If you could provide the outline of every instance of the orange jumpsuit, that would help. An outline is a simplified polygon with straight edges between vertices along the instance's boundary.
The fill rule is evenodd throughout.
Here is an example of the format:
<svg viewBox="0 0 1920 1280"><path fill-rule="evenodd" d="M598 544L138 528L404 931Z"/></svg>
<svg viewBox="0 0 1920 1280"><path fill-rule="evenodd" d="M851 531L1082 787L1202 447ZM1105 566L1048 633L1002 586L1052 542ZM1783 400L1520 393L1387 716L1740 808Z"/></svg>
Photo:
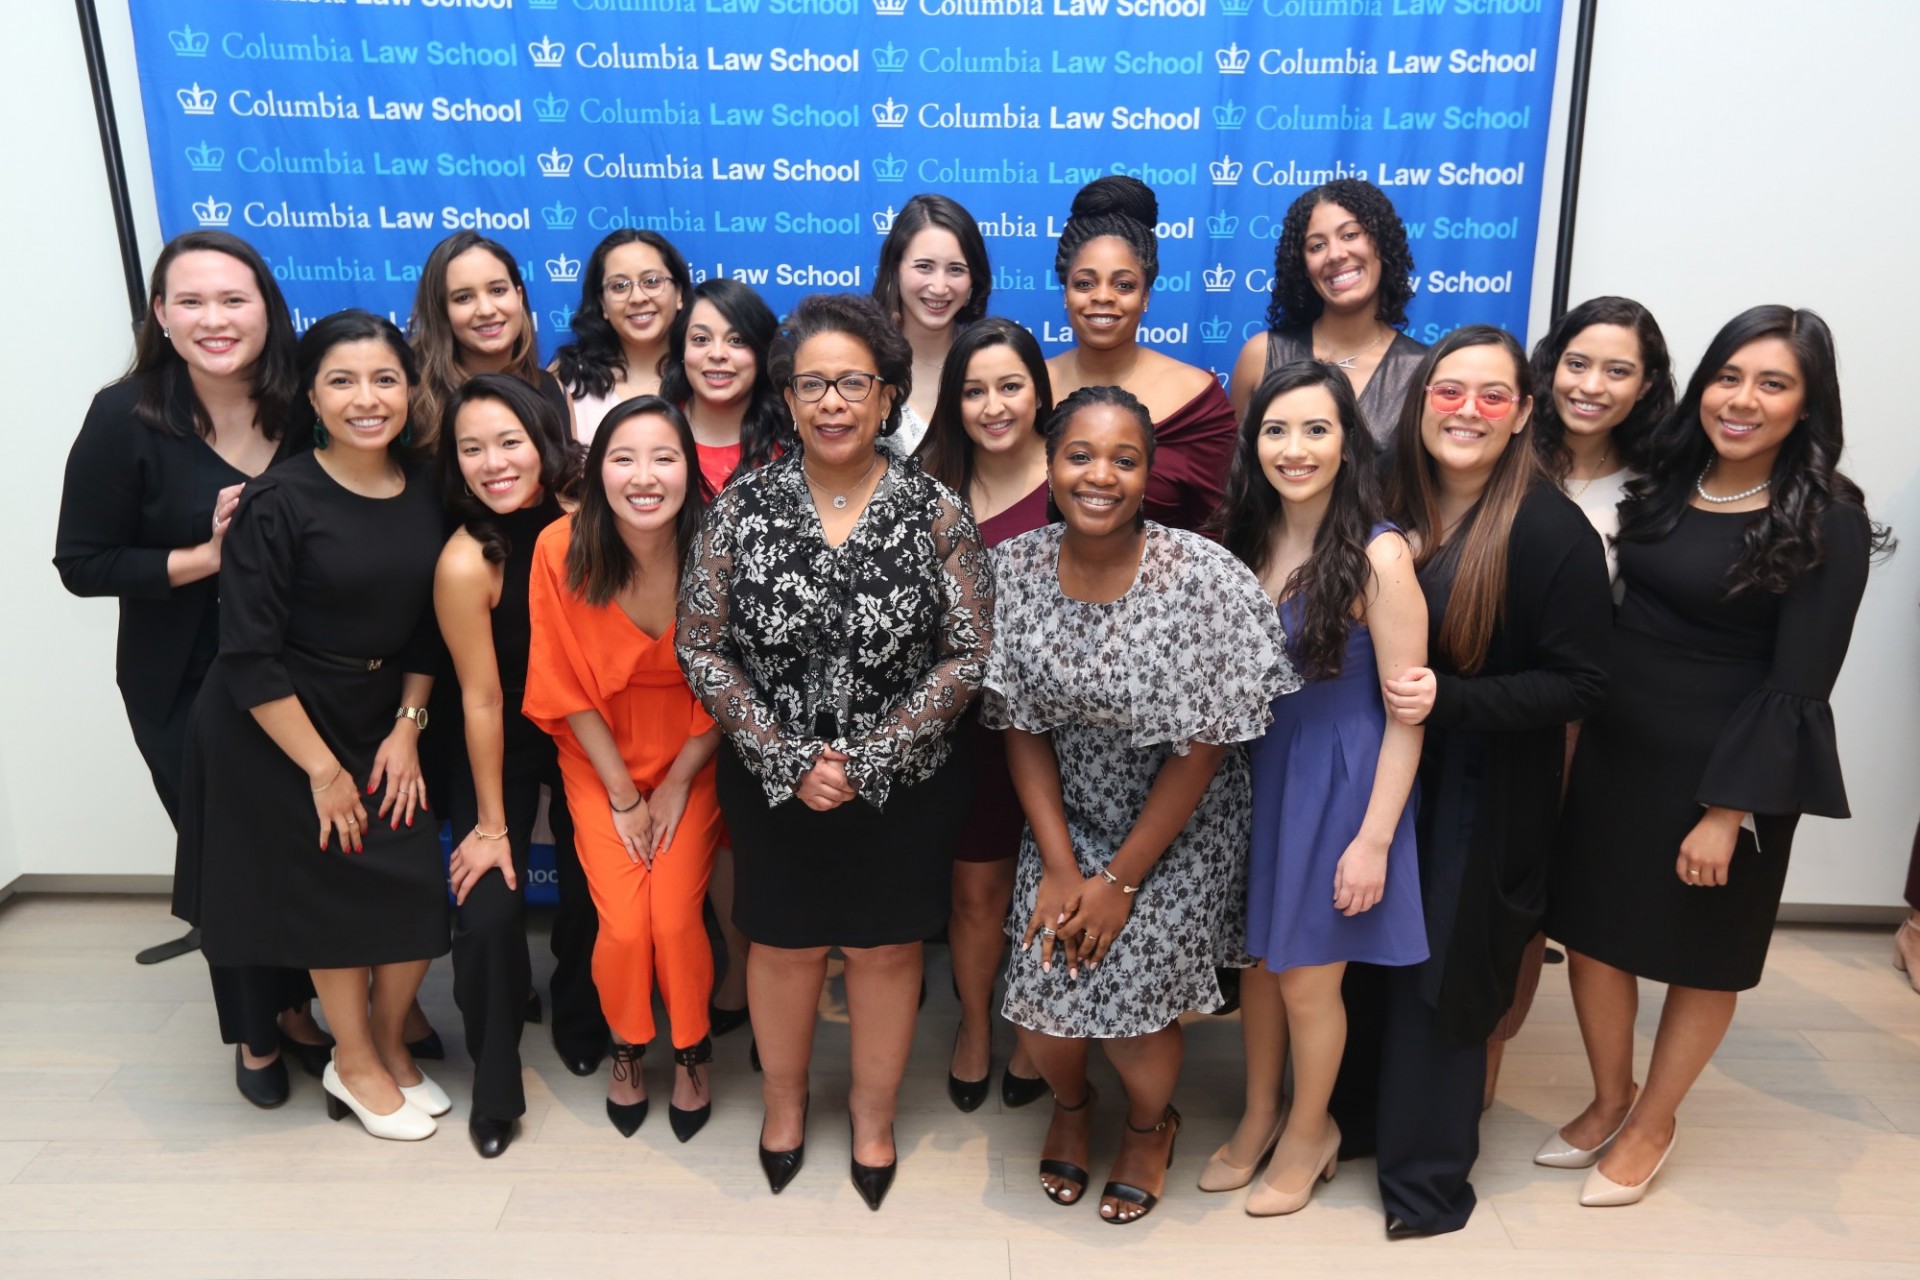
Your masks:
<svg viewBox="0 0 1920 1280"><path fill-rule="evenodd" d="M697 775L672 843L648 866L631 860L615 831L607 790L567 722L567 715L593 709L606 721L638 791L650 797L686 743L714 726L690 690L676 662L672 629L657 639L647 636L616 603L594 608L566 589L566 557L573 532L570 518L543 530L536 547L529 589L531 643L523 714L555 738L579 855L600 920L592 971L608 1024L622 1041L646 1045L655 1034L650 998L656 974L677 1049L695 1045L707 1035L714 962L701 910L722 828L711 760Z"/></svg>

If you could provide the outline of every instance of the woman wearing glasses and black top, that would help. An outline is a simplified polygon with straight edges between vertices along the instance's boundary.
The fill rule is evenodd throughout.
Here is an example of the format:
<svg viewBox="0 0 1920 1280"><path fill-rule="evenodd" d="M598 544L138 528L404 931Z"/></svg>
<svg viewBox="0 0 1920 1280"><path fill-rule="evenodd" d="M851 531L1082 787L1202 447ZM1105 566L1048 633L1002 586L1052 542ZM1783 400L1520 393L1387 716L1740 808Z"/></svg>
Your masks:
<svg viewBox="0 0 1920 1280"><path fill-rule="evenodd" d="M1526 354L1509 334L1489 326L1469 326L1450 333L1427 353L1397 426L1387 495L1389 516L1408 534L1429 613L1429 665L1383 683L1388 714L1426 728L1420 769L1419 864L1430 958L1417 966L1349 971L1350 1037L1333 1106L1347 1156L1375 1149L1389 1237L1445 1233L1463 1228L1476 1202L1468 1177L1477 1155L1487 1038L1513 1001L1522 952L1540 926L1563 771L1565 726L1594 710L1604 693L1611 606L1604 552L1587 518L1542 472L1534 452L1520 439L1532 411L1532 384Z"/></svg>
<svg viewBox="0 0 1920 1280"><path fill-rule="evenodd" d="M775 339L769 370L794 416L798 447L762 469L738 475L710 508L683 581L677 634L681 667L730 744L719 753L717 786L736 858L734 920L749 941L749 1006L765 1076L760 1158L775 1193L796 1174L803 1155L815 1014L831 947L843 951L852 1049L852 1174L864 1199L877 1210L894 1174L893 1120L913 1035L925 940L947 921L952 848L966 811L970 771L951 732L983 679L991 630L992 586L986 553L964 502L913 462L877 451L878 436L897 427L911 378L911 351L875 301L851 295L819 295L802 300Z"/></svg>

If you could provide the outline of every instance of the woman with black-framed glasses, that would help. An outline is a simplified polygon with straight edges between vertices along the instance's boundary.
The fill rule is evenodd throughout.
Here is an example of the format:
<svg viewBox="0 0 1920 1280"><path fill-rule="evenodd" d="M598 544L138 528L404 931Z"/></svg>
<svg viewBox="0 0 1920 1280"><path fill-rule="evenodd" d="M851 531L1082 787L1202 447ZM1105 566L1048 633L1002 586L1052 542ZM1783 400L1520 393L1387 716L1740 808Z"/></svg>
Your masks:
<svg viewBox="0 0 1920 1280"><path fill-rule="evenodd" d="M916 1019L923 940L946 923L953 845L965 816L970 772L953 730L984 677L992 614L992 584L986 554L963 500L908 459L889 457L875 442L897 428L912 376L910 348L875 301L852 295L817 295L801 301L774 340L769 371L794 417L798 447L764 468L737 476L709 509L683 581L677 634L680 660L689 682L725 735L716 784L735 854L734 922L752 944L748 965L749 1006L765 1078L760 1160L776 1194L795 1176L803 1158L813 1028L830 948L843 951L852 1049L852 1177L866 1202L877 1210L895 1172L893 1124Z"/></svg>

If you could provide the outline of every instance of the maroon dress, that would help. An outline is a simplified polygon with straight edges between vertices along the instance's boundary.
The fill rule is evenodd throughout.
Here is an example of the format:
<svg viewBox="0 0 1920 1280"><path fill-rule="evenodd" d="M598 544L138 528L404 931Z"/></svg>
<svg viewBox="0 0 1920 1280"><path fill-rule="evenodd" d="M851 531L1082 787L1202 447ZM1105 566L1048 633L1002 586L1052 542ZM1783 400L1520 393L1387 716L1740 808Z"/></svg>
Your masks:
<svg viewBox="0 0 1920 1280"><path fill-rule="evenodd" d="M1236 415L1217 379L1179 409L1155 423L1155 452L1143 507L1147 519L1175 528L1198 532L1214 512L1222 497L1238 434Z"/></svg>
<svg viewBox="0 0 1920 1280"><path fill-rule="evenodd" d="M986 863L1015 857L1026 819L1011 781L1003 732L985 729L979 723L977 708L968 711L965 729L973 738L974 783L973 804L954 851L956 861ZM1047 486L1044 482L1012 506L978 524L982 542L989 548L1048 524Z"/></svg>

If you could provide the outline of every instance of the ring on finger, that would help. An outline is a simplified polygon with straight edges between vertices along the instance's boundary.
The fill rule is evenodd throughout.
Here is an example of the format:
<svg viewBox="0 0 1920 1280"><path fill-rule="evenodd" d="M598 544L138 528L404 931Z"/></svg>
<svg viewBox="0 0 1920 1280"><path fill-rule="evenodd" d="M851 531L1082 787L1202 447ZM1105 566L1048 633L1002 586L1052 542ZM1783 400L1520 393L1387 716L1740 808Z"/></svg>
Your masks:
<svg viewBox="0 0 1920 1280"><path fill-rule="evenodd" d="M1052 928L1043 926L1041 930L1041 936L1051 938L1057 936L1057 932Z"/></svg>

